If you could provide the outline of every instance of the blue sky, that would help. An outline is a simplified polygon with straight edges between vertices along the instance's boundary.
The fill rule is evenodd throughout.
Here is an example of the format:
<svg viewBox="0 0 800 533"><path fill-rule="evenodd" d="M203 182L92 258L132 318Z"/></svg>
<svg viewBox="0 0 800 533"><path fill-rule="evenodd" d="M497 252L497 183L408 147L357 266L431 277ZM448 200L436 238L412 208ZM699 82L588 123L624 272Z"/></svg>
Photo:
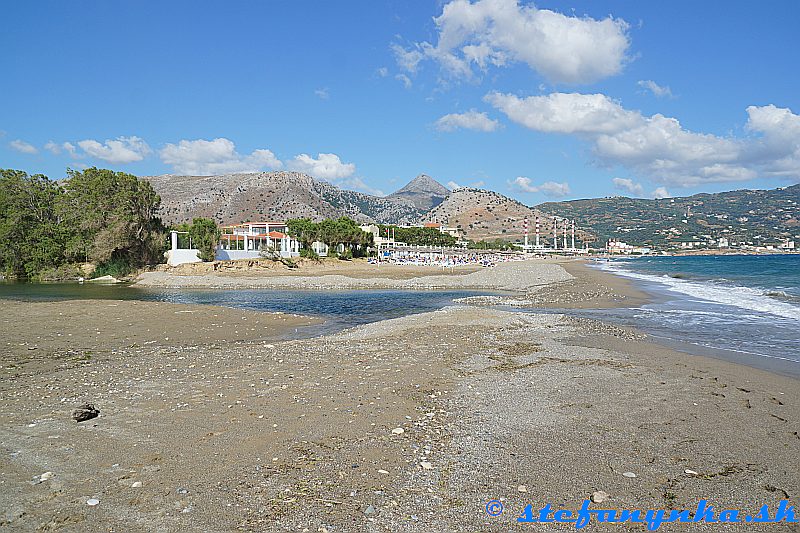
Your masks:
<svg viewBox="0 0 800 533"><path fill-rule="evenodd" d="M471 185L496 190L527 203L620 194L647 197L782 186L800 181L800 89L798 73L800 2L563 2L519 3L512 0L459 1L452 2L360 1L336 2L16 2L3 7L4 30L0 35L0 68L5 78L0 90L0 166L62 178L67 167L102 166L141 175L171 173L214 174L229 171L297 169L348 188L388 194L421 172L451 185Z"/></svg>

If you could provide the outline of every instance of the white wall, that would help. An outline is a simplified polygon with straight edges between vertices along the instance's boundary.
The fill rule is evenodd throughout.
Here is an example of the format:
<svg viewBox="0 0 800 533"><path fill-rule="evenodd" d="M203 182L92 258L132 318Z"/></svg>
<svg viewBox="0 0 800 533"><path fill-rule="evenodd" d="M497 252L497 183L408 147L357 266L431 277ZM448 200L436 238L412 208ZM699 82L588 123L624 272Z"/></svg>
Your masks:
<svg viewBox="0 0 800 533"><path fill-rule="evenodd" d="M227 250L218 248L215 255L216 260L226 260L249 259L258 259L260 256L260 252L251 250Z"/></svg>
<svg viewBox="0 0 800 533"><path fill-rule="evenodd" d="M198 255L199 249L174 249L166 252L167 262L170 266L176 266L180 264L202 262Z"/></svg>

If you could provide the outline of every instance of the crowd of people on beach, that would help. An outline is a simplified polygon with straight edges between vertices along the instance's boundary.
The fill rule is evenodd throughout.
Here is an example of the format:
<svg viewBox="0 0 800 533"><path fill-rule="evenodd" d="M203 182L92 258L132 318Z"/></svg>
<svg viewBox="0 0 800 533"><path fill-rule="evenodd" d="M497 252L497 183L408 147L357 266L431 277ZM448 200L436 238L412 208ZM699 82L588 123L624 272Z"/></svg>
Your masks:
<svg viewBox="0 0 800 533"><path fill-rule="evenodd" d="M526 258L520 254L498 253L457 253L449 254L426 252L404 252L385 253L369 260L370 264L384 264L418 266L429 266L445 268L451 268L459 266L474 265L492 267L499 263L522 260Z"/></svg>

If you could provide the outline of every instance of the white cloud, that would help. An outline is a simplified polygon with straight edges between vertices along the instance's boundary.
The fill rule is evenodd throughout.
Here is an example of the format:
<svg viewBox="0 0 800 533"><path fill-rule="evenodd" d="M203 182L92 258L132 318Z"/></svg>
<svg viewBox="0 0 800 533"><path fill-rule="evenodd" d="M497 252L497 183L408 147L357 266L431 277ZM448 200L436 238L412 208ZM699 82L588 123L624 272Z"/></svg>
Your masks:
<svg viewBox="0 0 800 533"><path fill-rule="evenodd" d="M12 149L18 152L31 155L39 153L36 147L29 143L19 139L10 142L9 145Z"/></svg>
<svg viewBox="0 0 800 533"><path fill-rule="evenodd" d="M555 198L559 198L564 197L570 194L571 192L569 185L566 182L560 183L550 181L546 182L539 186L540 191L547 196Z"/></svg>
<svg viewBox="0 0 800 533"><path fill-rule="evenodd" d="M621 190L628 192L636 196L642 196L644 192L642 185L633 181L634 180L623 178L613 178L612 182L615 188Z"/></svg>
<svg viewBox="0 0 800 533"><path fill-rule="evenodd" d="M69 142L65 142L60 144L55 142L51 140L44 145L44 149L45 149L54 155L59 155L63 152L66 152L71 158L75 159L79 159L84 157L84 155L78 153L75 145Z"/></svg>
<svg viewBox="0 0 800 533"><path fill-rule="evenodd" d="M761 162L762 168L768 173L773 176L797 178L800 173L800 115L794 114L789 108L779 108L773 105L768 105L763 107L751 106L747 107L748 120L745 126L748 131L761 135L760 139L748 147L747 156Z"/></svg>
<svg viewBox="0 0 800 533"><path fill-rule="evenodd" d="M544 96L535 96L520 98L514 95L494 92L486 95L484 100L503 112L513 121L535 130L544 132L590 134L614 132L631 127L638 123L641 117L639 113L625 110L616 102L602 94L554 93Z"/></svg>
<svg viewBox="0 0 800 533"><path fill-rule="evenodd" d="M77 158L82 157L77 154L77 149L72 143L68 142L64 142L61 146L70 156L74 158Z"/></svg>
<svg viewBox="0 0 800 533"><path fill-rule="evenodd" d="M116 164L140 161L145 157L152 152L147 143L141 138L134 136L128 137L119 137L114 140L106 140L104 144L92 139L80 141L77 144L86 154L92 157Z"/></svg>
<svg viewBox="0 0 800 533"><path fill-rule="evenodd" d="M416 73L419 62L424 58L424 54L418 48L414 48L407 50L397 44L393 44L390 48L394 54L398 64L402 69L412 73Z"/></svg>
<svg viewBox="0 0 800 533"><path fill-rule="evenodd" d="M314 91L314 94L319 98L323 100L328 100L329 98L329 92L328 88L319 88Z"/></svg>
<svg viewBox="0 0 800 533"><path fill-rule="evenodd" d="M511 95L491 93L485 99L513 120L535 131L574 134L590 142L597 161L611 166L622 165L649 179L669 185L683 187L712 182L730 182L750 180L759 176L794 177L800 175L800 117L789 110L770 105L761 107L753 106L747 108L749 119L744 128L753 135L744 138L724 137L685 130L677 119L657 114L647 117L638 112L625 109L617 102L602 94L571 94L555 93L550 95L521 98Z"/></svg>
<svg viewBox="0 0 800 533"><path fill-rule="evenodd" d="M447 188L452 190L457 189L463 187L462 185L452 180L451 180L446 183ZM469 184L468 187L475 188L482 188L485 184L484 180L479 180Z"/></svg>
<svg viewBox="0 0 800 533"><path fill-rule="evenodd" d="M654 95L658 97L668 97L672 98L673 96L671 89L667 86L660 86L655 82L651 80L641 80L636 83L641 87L649 91Z"/></svg>
<svg viewBox="0 0 800 533"><path fill-rule="evenodd" d="M403 74L397 74L394 78L402 82L405 88L408 89L412 87L412 81L407 75Z"/></svg>
<svg viewBox="0 0 800 533"><path fill-rule="evenodd" d="M435 123L436 130L450 132L459 129L469 129L478 131L489 132L497 130L500 126L499 121L489 118L485 112L478 112L474 108L464 113L458 114L448 114L439 118Z"/></svg>
<svg viewBox="0 0 800 533"><path fill-rule="evenodd" d="M671 196L670 194L665 187L661 186L654 190L651 194L655 199L659 199L670 198Z"/></svg>
<svg viewBox="0 0 800 533"><path fill-rule="evenodd" d="M388 74L388 68L384 67L378 67L380 68L376 69L376 74L380 77L386 77Z"/></svg>
<svg viewBox="0 0 800 533"><path fill-rule="evenodd" d="M59 155L62 151L62 146L58 144L53 141L49 141L44 145L44 149L48 151L54 155Z"/></svg>
<svg viewBox="0 0 800 533"><path fill-rule="evenodd" d="M343 163L340 159L338 155L330 153L319 153L316 159L307 154L300 154L291 161L287 163L290 169L308 174L317 178L332 181L348 178L354 174L356 169L355 164L351 163Z"/></svg>
<svg viewBox="0 0 800 533"><path fill-rule="evenodd" d="M225 138L217 138L211 141L202 139L194 140L182 140L176 144L167 144L159 153L162 162L173 167L174 173L193 175L210 175L239 172L247 172L279 169L283 165L270 150L264 149L255 150L248 155L242 155L237 152L233 142Z"/></svg>
<svg viewBox="0 0 800 533"><path fill-rule="evenodd" d="M629 46L628 25L625 21L609 17L601 20L586 17L568 16L549 10L519 4L518 0L453 0L445 5L440 16L434 19L438 32L438 42L434 45L427 42L417 43L407 49L395 44L392 48L399 66L413 74L424 59L436 60L444 70L457 77L472 77L475 67L482 71L491 66L504 66L519 62L526 64L553 83L589 83L620 73L628 59L627 53Z"/></svg>
<svg viewBox="0 0 800 533"><path fill-rule="evenodd" d="M525 193L541 193L548 197L557 198L565 197L572 192L567 182L559 183L551 181L545 182L540 185L534 185L531 179L520 176L515 179L511 185L518 190Z"/></svg>

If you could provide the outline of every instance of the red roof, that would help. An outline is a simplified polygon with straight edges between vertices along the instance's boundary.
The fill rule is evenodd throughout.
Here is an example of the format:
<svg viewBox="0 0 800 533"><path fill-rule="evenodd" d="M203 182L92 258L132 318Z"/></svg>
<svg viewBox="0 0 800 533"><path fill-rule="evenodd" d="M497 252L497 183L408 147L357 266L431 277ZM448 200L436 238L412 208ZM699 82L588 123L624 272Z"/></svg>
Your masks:
<svg viewBox="0 0 800 533"><path fill-rule="evenodd" d="M424 224L425 229L426 228L440 228L442 224L433 222L428 222Z"/></svg>
<svg viewBox="0 0 800 533"><path fill-rule="evenodd" d="M275 239L282 239L286 237L287 236L283 233L276 231L272 231L267 234L270 238Z"/></svg>

